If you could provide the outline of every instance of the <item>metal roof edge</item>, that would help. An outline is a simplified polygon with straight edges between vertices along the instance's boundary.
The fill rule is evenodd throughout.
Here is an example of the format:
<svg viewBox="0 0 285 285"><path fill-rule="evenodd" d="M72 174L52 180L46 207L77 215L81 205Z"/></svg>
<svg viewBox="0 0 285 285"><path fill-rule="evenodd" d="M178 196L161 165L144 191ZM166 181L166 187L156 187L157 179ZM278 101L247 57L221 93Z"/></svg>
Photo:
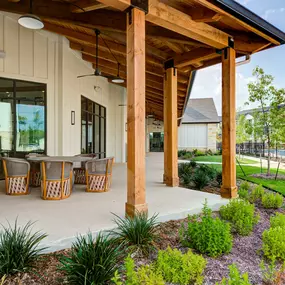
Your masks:
<svg viewBox="0 0 285 285"><path fill-rule="evenodd" d="M285 33L259 16L234 0L212 0L213 4L217 6L227 12L239 19L252 26L258 29L276 40L281 44L285 44Z"/></svg>

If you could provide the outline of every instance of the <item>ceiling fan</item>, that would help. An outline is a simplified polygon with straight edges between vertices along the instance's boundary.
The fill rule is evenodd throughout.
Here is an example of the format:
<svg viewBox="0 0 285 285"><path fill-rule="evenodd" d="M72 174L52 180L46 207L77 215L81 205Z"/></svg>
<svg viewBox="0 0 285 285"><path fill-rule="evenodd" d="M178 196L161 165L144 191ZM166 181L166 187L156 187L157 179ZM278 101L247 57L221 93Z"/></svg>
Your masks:
<svg viewBox="0 0 285 285"><path fill-rule="evenodd" d="M98 65L98 47L99 43L98 39L100 34L100 31L97 29L95 29L96 39L96 55L95 60L96 58L96 63L95 70L93 74L83 75L77 76L77 78L80 78L92 76L101 76L111 80L114 83L119 83L117 84L124 83L125 80L124 79L120 77L120 64L119 62L103 38L102 39L104 43L109 50L110 52L117 62L118 68L117 72L117 76L114 76L102 75Z"/></svg>

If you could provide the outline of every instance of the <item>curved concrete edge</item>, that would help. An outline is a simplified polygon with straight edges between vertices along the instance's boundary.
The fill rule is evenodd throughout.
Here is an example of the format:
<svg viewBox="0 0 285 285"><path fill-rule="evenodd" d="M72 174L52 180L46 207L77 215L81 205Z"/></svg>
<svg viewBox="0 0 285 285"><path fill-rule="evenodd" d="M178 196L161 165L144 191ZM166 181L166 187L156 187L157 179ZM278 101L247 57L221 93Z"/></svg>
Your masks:
<svg viewBox="0 0 285 285"><path fill-rule="evenodd" d="M188 209L186 209L177 211L169 212L165 214L158 214L158 222L162 223L173 220L178 220L186 218L189 215L200 214L203 206L204 205L200 204L196 206ZM71 248L72 244L76 241L77 237L81 236L85 236L88 232L88 231L84 234L80 234L68 237L51 242L45 243L41 243L39 247L46 247L48 248L42 252L44 253L50 253L66 249ZM219 197L214 201L208 200L208 205L213 211L217 211L222 205L226 205L229 201L228 199L223 199ZM108 227L95 231L90 231L95 238L99 233L107 234L110 231L115 229L117 227Z"/></svg>

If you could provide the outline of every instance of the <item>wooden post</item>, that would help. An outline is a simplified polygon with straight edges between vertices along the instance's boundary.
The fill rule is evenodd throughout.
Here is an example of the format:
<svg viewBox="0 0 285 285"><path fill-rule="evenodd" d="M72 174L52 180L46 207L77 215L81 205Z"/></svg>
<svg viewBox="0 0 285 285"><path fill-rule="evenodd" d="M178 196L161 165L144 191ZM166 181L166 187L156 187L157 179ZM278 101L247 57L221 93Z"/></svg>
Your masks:
<svg viewBox="0 0 285 285"><path fill-rule="evenodd" d="M128 12L127 21L127 124L128 128L127 139L128 150L127 173L127 192L126 215L134 216L136 212L147 211L147 207L145 195L145 13L137 8L133 8Z"/></svg>
<svg viewBox="0 0 285 285"><path fill-rule="evenodd" d="M177 110L177 70L173 67L166 69L164 81L164 157L165 161L164 166L164 182L167 184L165 185L174 187L179 185L178 170L178 153L177 155L178 147L178 139L177 135L178 131Z"/></svg>
<svg viewBox="0 0 285 285"><path fill-rule="evenodd" d="M225 198L233 198L237 197L236 176L236 87L235 83L236 69L236 65L235 61L236 57L236 53L234 49L229 47L223 51L222 62L222 175L222 179L221 196Z"/></svg>

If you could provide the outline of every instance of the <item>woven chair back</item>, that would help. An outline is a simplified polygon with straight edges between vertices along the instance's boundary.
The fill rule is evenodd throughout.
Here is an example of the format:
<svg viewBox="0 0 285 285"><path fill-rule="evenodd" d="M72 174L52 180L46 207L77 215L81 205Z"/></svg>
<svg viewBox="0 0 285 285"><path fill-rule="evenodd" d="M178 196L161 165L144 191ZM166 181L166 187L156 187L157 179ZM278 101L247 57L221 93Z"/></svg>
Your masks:
<svg viewBox="0 0 285 285"><path fill-rule="evenodd" d="M7 173L8 176L27 176L28 173L30 169L30 165L26 160L22 159L14 158L2 157L2 160L5 161L6 165Z"/></svg>

